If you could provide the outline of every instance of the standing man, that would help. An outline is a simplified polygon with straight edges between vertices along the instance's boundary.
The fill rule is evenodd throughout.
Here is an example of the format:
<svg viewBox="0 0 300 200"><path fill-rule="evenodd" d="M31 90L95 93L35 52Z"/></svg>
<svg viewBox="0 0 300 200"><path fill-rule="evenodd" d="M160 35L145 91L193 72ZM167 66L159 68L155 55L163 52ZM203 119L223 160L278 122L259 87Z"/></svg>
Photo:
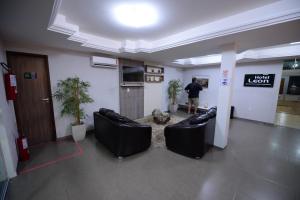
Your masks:
<svg viewBox="0 0 300 200"><path fill-rule="evenodd" d="M192 105L194 105L194 114L196 114L199 103L199 91L203 90L202 89L202 86L198 83L195 81L198 80L194 77L193 79L192 77L192 83L188 84L185 88L185 90L188 94L188 114L190 114Z"/></svg>

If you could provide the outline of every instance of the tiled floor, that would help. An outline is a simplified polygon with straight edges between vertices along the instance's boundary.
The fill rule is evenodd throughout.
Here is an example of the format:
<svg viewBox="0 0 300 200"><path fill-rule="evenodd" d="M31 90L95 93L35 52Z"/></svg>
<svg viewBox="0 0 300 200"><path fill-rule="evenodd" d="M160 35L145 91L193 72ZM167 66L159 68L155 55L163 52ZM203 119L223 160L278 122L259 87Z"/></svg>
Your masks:
<svg viewBox="0 0 300 200"><path fill-rule="evenodd" d="M278 103L277 108L277 112L280 113L284 113L296 115L300 115L300 102L298 101L289 101L279 100Z"/></svg>
<svg viewBox="0 0 300 200"><path fill-rule="evenodd" d="M289 101L279 100L278 102L277 111L274 124L287 127L300 129L300 102L296 101Z"/></svg>
<svg viewBox="0 0 300 200"><path fill-rule="evenodd" d="M229 143L225 150L212 149L200 160L191 159L174 153L162 148L151 148L146 152L120 160L115 158L100 144L91 135L80 143L84 151L83 155L19 176L11 180L8 196L10 200L20 199L25 200L78 200L128 200L151 200L192 200L196 199L213 200L300 200L300 137L299 130L289 128L272 126L248 121L233 119L231 123Z"/></svg>
<svg viewBox="0 0 300 200"><path fill-rule="evenodd" d="M276 125L288 127L293 128L300 129L300 115L296 115L280 112L282 113L276 113L275 120L275 122L274 122Z"/></svg>
<svg viewBox="0 0 300 200"><path fill-rule="evenodd" d="M53 163L57 163L73 157L78 156L82 154L81 151L80 146L73 142L73 138L72 140L71 138L66 140L58 142L51 142L39 145L34 146L29 149L31 158L27 161L21 162L19 162L18 167L18 171L20 174L29 172L39 168L44 168L42 167L50 165Z"/></svg>

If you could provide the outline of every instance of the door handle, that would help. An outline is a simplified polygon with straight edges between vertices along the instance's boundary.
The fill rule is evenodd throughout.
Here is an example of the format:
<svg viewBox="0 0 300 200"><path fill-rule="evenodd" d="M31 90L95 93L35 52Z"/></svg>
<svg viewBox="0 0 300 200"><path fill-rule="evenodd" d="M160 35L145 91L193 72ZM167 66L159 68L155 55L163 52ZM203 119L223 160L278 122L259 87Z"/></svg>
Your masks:
<svg viewBox="0 0 300 200"><path fill-rule="evenodd" d="M44 101L49 102L49 98L43 98L40 100Z"/></svg>

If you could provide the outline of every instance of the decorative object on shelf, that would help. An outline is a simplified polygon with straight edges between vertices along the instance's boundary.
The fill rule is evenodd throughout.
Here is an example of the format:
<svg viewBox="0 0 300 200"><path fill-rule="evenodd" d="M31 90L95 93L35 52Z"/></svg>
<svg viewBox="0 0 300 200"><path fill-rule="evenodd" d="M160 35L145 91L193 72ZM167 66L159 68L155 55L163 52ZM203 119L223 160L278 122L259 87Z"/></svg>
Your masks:
<svg viewBox="0 0 300 200"><path fill-rule="evenodd" d="M157 124L166 124L170 119L170 114L166 112L163 112L158 109L154 109L152 113L153 119L153 121Z"/></svg>
<svg viewBox="0 0 300 200"><path fill-rule="evenodd" d="M176 80L170 80L168 84L168 94L170 102L169 107L169 111L172 113L176 112L178 108L177 99L177 98L181 92L183 88L181 81L178 79Z"/></svg>
<svg viewBox="0 0 300 200"><path fill-rule="evenodd" d="M145 68L145 80L146 82L157 83L164 81L164 68L160 67L152 66L147 65Z"/></svg>
<svg viewBox="0 0 300 200"><path fill-rule="evenodd" d="M75 121L72 125L72 134L73 138L76 142L84 139L86 132L86 128L85 124L81 121L85 116L84 110L80 106L84 104L93 102L93 100L87 93L90 86L90 82L85 82L80 80L79 77L69 78L64 80L60 80L57 84L57 90L54 94L54 97L60 102L62 102L61 116L68 115L75 117Z"/></svg>

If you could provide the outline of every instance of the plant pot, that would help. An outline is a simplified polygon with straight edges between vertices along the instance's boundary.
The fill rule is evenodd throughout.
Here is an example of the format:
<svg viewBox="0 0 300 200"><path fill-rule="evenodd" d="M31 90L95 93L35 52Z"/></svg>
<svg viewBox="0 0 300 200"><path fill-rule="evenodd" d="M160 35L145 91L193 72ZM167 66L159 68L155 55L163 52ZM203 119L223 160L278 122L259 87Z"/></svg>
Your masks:
<svg viewBox="0 0 300 200"><path fill-rule="evenodd" d="M86 134L86 127L84 123L83 124L77 125L72 125L72 135L75 142L80 141L84 139Z"/></svg>
<svg viewBox="0 0 300 200"><path fill-rule="evenodd" d="M178 109L178 104L170 104L169 106L169 110L171 113L175 113Z"/></svg>

